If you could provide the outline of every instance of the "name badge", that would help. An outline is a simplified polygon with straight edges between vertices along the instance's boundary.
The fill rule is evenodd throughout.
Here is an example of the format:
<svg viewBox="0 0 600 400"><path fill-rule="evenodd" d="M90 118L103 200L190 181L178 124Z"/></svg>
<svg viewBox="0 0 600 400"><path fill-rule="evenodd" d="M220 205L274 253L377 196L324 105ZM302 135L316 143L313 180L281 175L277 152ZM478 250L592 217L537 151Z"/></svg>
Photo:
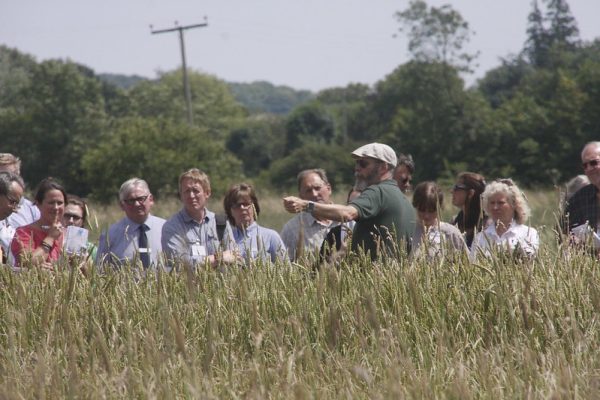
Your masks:
<svg viewBox="0 0 600 400"><path fill-rule="evenodd" d="M191 247L192 256L195 258L200 257L204 257L207 255L206 248L204 245L196 244L192 244Z"/></svg>

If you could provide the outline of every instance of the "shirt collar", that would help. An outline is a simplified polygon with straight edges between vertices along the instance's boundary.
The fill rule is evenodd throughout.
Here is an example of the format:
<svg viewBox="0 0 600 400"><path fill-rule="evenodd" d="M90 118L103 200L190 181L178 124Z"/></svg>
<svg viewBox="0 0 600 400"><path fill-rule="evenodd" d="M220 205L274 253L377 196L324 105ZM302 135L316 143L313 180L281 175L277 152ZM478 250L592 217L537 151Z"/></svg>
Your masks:
<svg viewBox="0 0 600 400"><path fill-rule="evenodd" d="M241 229L237 227L233 227L233 231L235 239L236 238L238 238L242 236L247 237L251 236L251 234L258 230L258 226L256 222L256 221L249 226L245 228L247 229Z"/></svg>
<svg viewBox="0 0 600 400"><path fill-rule="evenodd" d="M512 219L510 224L509 224L508 228L504 234L512 233L516 229L520 226L514 219ZM492 220L492 223L484 230L489 234L493 234L497 236L501 236L496 233L496 225Z"/></svg>
<svg viewBox="0 0 600 400"><path fill-rule="evenodd" d="M139 227L143 224L145 224L149 226L148 223L151 217L151 214L149 214L146 219L146 220L141 223L139 223L135 222L128 217L127 216L125 217L126 223L129 226L133 229L139 229Z"/></svg>
<svg viewBox="0 0 600 400"><path fill-rule="evenodd" d="M187 223L195 222L198 223L195 219L190 216L190 215L185 208L185 207L181 209L181 213L183 220ZM204 210L205 212L203 223L207 223L212 219L214 219L214 213L205 208Z"/></svg>

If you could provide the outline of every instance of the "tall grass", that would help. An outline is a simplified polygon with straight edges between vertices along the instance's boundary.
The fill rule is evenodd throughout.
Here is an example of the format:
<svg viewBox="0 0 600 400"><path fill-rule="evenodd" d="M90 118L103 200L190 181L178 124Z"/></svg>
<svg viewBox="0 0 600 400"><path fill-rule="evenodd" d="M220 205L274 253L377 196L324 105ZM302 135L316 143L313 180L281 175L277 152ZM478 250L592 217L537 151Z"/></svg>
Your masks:
<svg viewBox="0 0 600 400"><path fill-rule="evenodd" d="M516 263L501 257L471 265L464 262L429 264L423 262L408 264L399 259L373 263L359 258L350 258L337 269L325 269L316 274L299 266L294 267L257 265L252 269L153 275L142 279L127 271L85 277L64 266L59 273L32 270L17 274L0 268L0 398L132 398L456 398L596 398L600 388L600 284L598 262L584 254L569 254L554 244L544 243L535 261Z"/></svg>

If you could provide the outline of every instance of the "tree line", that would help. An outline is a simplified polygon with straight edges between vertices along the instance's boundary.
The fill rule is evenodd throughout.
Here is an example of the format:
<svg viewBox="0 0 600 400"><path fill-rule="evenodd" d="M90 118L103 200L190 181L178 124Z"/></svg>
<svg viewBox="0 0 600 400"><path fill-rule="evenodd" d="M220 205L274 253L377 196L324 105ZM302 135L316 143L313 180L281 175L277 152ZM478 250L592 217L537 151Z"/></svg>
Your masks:
<svg viewBox="0 0 600 400"><path fill-rule="evenodd" d="M475 55L462 51L470 33L468 24L451 6L429 7L424 1L416 0L396 15L402 31L408 35L412 60L399 66L373 86L358 84L322 90L313 97L306 93L289 94L289 99L304 99L288 113L264 113L259 106L245 106L236 99L230 85L213 76L191 71L190 78L195 126L186 123L180 70L161 73L156 80L139 80L126 89L102 79L90 68L65 60L36 61L32 56L0 45L0 149L22 157L24 178L32 184L47 176L59 177L71 192L104 201L112 200L120 183L132 176L143 176L158 195L176 192L176 176L193 165L210 174L216 192L221 192L232 182L246 179L281 190L292 190L298 170L321 166L328 171L333 184L350 184L354 179L349 151L369 141L381 141L404 153L412 153L417 165L415 180L450 179L459 171L474 170L491 177L508 175L526 186L547 186L565 181L579 172L579 152L585 142L600 139L600 41L581 42L576 23L565 0L534 1L528 18L527 39L520 54L508 56L469 89L460 75L468 72ZM261 84L259 94L267 99L268 85Z"/></svg>

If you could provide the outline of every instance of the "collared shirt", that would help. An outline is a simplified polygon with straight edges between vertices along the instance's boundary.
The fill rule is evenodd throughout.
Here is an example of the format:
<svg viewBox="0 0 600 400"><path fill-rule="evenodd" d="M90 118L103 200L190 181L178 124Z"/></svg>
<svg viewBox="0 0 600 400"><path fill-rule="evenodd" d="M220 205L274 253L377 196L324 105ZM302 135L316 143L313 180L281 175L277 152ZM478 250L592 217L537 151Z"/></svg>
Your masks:
<svg viewBox="0 0 600 400"><path fill-rule="evenodd" d="M598 211L600 205L598 199L598 189L594 184L589 184L578 191L567 201L567 205L563 217L562 226L564 234L565 233L578 226L583 225L587 222L591 228L595 231L600 227L598 223L598 218L600 214Z"/></svg>
<svg viewBox="0 0 600 400"><path fill-rule="evenodd" d="M414 258L422 257L428 260L430 260L452 256L457 256L461 254L467 255L468 250L463 236L457 227L445 222L441 222L437 225L425 228L421 222L417 222L415 230L412 239L412 249L411 256Z"/></svg>
<svg viewBox="0 0 600 400"><path fill-rule="evenodd" d="M24 197L22 197L19 205L19 209L8 217L7 216L8 224L15 229L19 227L28 225L36 221L40 218L40 212L37 206L29 200Z"/></svg>
<svg viewBox="0 0 600 400"><path fill-rule="evenodd" d="M107 232L103 232L100 236L96 259L96 264L101 265L107 263L111 264L115 266L119 266L127 262L139 261L138 243L139 239L140 225L126 217L109 227ZM148 240L148 249L150 256L151 265L154 267L161 264L162 251L161 240L161 232L165 220L150 214L144 223L149 228L146 232Z"/></svg>
<svg viewBox="0 0 600 400"><path fill-rule="evenodd" d="M531 227L521 224L517 224L513 219L507 231L500 236L497 234L495 224L490 224L484 231L477 233L473 242L470 254L472 260L481 255L489 257L496 251L512 251L519 249L526 255L530 257L535 256L539 247L539 236L537 230Z"/></svg>
<svg viewBox="0 0 600 400"><path fill-rule="evenodd" d="M380 255L397 256L399 251L404 247L409 250L416 223L416 212L406 197L398 187L396 181L388 178L375 184L369 186L357 197L348 204L357 209L358 215L353 233L351 248L352 252L360 252L369 253L373 261Z"/></svg>
<svg viewBox="0 0 600 400"><path fill-rule="evenodd" d="M205 216L203 221L199 222L193 219L186 210L183 208L171 217L164 225L162 229L162 246L167 259L167 263L171 266L178 261L193 265L204 262L206 257L215 254L219 251L220 247L215 216L213 212L205 209ZM231 229L227 223L226 230L231 238Z"/></svg>
<svg viewBox="0 0 600 400"><path fill-rule="evenodd" d="M329 229L340 223L332 221L328 225L317 220L309 213L303 212L296 215L285 224L281 232L281 238L287 250L290 259L293 261L298 257L298 250L302 249L303 255L313 254L316 258Z"/></svg>
<svg viewBox="0 0 600 400"><path fill-rule="evenodd" d="M259 226L255 221L245 229L239 229L237 226L232 229L234 243L238 252L245 260L247 265L250 265L251 261L257 259L274 262L279 258L281 260L287 260L286 247L278 233L276 231Z"/></svg>
<svg viewBox="0 0 600 400"><path fill-rule="evenodd" d="M10 225L7 218L0 222L0 248L2 249L3 257L4 259L8 256L11 242L14 236L16 229ZM4 260L0 260L0 261L6 261Z"/></svg>

